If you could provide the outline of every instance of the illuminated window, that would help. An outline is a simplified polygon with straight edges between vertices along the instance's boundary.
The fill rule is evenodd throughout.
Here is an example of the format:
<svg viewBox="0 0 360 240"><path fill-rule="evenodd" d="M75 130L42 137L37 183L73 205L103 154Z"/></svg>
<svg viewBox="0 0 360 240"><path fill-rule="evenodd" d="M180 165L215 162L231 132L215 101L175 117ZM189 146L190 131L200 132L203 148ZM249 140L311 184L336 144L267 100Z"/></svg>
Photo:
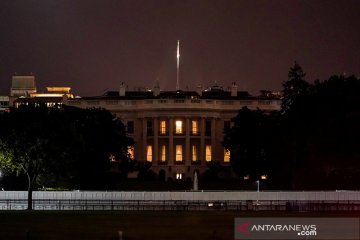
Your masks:
<svg viewBox="0 0 360 240"><path fill-rule="evenodd" d="M182 161L183 159L182 149L182 145L176 145L176 161Z"/></svg>
<svg viewBox="0 0 360 240"><path fill-rule="evenodd" d="M192 148L192 161L197 161L198 160L197 157L197 149L195 145L193 145Z"/></svg>
<svg viewBox="0 0 360 240"><path fill-rule="evenodd" d="M192 133L193 135L197 135L199 132L198 125L198 121L193 120L192 123Z"/></svg>
<svg viewBox="0 0 360 240"><path fill-rule="evenodd" d="M152 146L150 145L147 146L146 160L150 162L152 161L152 155L153 157L152 152Z"/></svg>
<svg viewBox="0 0 360 240"><path fill-rule="evenodd" d="M224 162L230 162L230 150L226 149L224 149Z"/></svg>
<svg viewBox="0 0 360 240"><path fill-rule="evenodd" d="M134 160L134 147L129 147L127 152L128 156L131 160Z"/></svg>
<svg viewBox="0 0 360 240"><path fill-rule="evenodd" d="M166 127L166 121L162 120L164 121L160 121L160 133L161 135L165 135L167 130Z"/></svg>
<svg viewBox="0 0 360 240"><path fill-rule="evenodd" d="M176 179L179 180L183 179L182 178L182 173L177 173L176 175Z"/></svg>
<svg viewBox="0 0 360 240"><path fill-rule="evenodd" d="M183 132L183 121L179 120L178 119L175 123L175 133L178 134L182 134Z"/></svg>
<svg viewBox="0 0 360 240"><path fill-rule="evenodd" d="M211 150L211 145L206 145L205 154L205 160L208 162L212 161L211 151L212 149Z"/></svg>
<svg viewBox="0 0 360 240"><path fill-rule="evenodd" d="M166 161L166 147L167 146L163 145L161 147L161 161L164 161L162 162Z"/></svg>

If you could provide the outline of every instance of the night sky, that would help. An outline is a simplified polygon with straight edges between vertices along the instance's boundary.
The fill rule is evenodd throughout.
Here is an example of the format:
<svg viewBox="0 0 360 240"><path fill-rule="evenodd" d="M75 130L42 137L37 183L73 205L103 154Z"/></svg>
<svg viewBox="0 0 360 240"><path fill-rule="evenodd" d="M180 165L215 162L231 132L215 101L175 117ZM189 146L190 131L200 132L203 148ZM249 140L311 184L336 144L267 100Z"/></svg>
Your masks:
<svg viewBox="0 0 360 240"><path fill-rule="evenodd" d="M12 73L24 74L33 72L37 78L38 90L42 91L45 86L71 86L74 94L84 96L99 95L108 90L117 90L122 81L131 89L141 86L150 88L158 81L162 90L176 90L176 52L177 40L181 40L180 81L180 89L193 89L198 83L207 86L217 84L225 87L236 81L240 88L256 95L260 89L281 90L281 82L286 81L288 71L296 59L307 74L306 79L311 82L316 79L325 80L331 75L345 73L360 76L360 0L262 0L125 0L0 0L0 94L5 95L9 94Z"/></svg>

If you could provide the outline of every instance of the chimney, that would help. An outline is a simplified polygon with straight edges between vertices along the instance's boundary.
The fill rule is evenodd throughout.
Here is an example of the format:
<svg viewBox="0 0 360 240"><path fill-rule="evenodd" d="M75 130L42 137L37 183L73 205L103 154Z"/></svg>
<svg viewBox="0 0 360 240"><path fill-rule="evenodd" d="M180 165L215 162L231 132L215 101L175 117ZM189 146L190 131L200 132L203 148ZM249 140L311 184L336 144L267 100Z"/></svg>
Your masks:
<svg viewBox="0 0 360 240"><path fill-rule="evenodd" d="M126 88L125 84L122 82L119 89L119 96L125 96Z"/></svg>
<svg viewBox="0 0 360 240"><path fill-rule="evenodd" d="M158 96L160 93L160 87L158 81L157 81L153 89L154 92L154 96Z"/></svg>
<svg viewBox="0 0 360 240"><path fill-rule="evenodd" d="M231 88L231 95L232 97L236 97L237 96L238 88L238 87L235 82L233 82Z"/></svg>

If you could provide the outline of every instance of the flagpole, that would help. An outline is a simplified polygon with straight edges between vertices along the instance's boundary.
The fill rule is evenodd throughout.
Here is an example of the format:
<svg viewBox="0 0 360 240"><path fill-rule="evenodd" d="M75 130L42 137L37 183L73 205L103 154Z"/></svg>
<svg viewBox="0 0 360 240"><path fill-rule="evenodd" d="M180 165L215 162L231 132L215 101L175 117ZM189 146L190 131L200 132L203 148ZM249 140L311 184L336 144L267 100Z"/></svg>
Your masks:
<svg viewBox="0 0 360 240"><path fill-rule="evenodd" d="M180 90L179 81L179 69L180 53L180 49L179 42L180 42L178 39L177 46L177 77L176 90Z"/></svg>

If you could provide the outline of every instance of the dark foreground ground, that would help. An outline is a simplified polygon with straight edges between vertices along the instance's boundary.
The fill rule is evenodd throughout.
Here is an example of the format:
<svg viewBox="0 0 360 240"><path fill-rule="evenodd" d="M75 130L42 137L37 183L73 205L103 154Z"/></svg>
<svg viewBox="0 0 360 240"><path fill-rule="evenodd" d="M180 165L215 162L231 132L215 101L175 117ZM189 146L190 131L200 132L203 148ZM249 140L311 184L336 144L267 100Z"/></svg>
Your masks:
<svg viewBox="0 0 360 240"><path fill-rule="evenodd" d="M205 240L223 240L234 239L234 217L358 217L360 213L299 213L277 212L230 212L218 211L194 212L128 211L34 211L30 212L24 211L0 211L0 239L9 240L7 239L56 240L82 240L88 239L111 240L119 239L118 231L123 231L123 240L138 240L142 239L151 240L161 240L165 239L176 240L188 239Z"/></svg>

